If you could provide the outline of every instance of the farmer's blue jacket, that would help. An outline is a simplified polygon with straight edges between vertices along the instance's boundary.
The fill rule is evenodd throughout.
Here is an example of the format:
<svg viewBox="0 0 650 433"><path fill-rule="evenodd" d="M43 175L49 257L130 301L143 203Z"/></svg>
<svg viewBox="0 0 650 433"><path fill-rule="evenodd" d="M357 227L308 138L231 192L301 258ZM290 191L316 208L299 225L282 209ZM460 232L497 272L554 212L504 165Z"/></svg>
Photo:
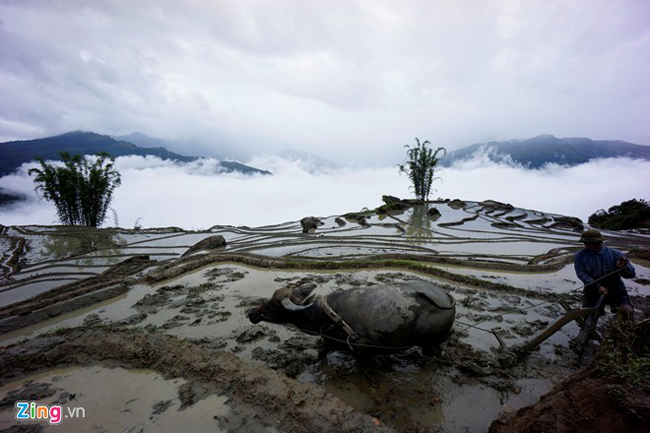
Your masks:
<svg viewBox="0 0 650 433"><path fill-rule="evenodd" d="M592 284L596 280L604 276L613 272L617 269L616 263L619 258L626 258L624 254L617 250L603 246L598 252L592 252L585 249L581 250L575 254L574 265L576 274L581 281L587 286L586 289L590 289L601 285L612 291L625 290L625 286L621 278L632 278L636 276L634 268L629 261L621 271Z"/></svg>

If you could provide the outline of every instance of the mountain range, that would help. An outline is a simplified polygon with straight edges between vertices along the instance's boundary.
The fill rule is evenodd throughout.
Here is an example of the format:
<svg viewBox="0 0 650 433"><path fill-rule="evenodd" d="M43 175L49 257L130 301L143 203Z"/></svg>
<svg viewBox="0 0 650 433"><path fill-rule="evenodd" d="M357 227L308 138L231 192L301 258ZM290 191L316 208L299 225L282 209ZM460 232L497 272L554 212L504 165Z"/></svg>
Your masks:
<svg viewBox="0 0 650 433"><path fill-rule="evenodd" d="M613 141L594 140L587 138L557 138L552 135L541 135L536 137L522 140L496 141L475 144L448 153L439 163L443 166L450 166L471 158L478 154L484 154L492 161L518 164L531 169L538 169L549 163L570 166L582 164L594 159L620 157L650 160L650 146L644 146L617 140ZM152 155L162 159L183 162L195 161L201 157L183 155L169 151L165 146L173 147L173 143L150 137L141 133L112 137L91 132L75 131L60 135L38 139L0 143L0 177L12 173L22 164L39 157L45 160L60 160L59 151L87 155L105 152L115 157L131 155ZM309 171L325 168L336 168L335 164L328 161L300 151L293 150L283 152L277 155L289 160L302 160ZM272 174L268 171L253 167L234 161L223 161L219 163L226 172L238 171L247 174Z"/></svg>
<svg viewBox="0 0 650 433"><path fill-rule="evenodd" d="M45 160L61 160L59 152L65 151L71 154L91 155L104 151L114 157L133 155L145 156L150 155L158 157L164 160L173 160L181 162L189 162L199 159L199 157L182 155L169 151L163 147L140 147L128 141L90 132L74 131L61 135L31 140L0 143L0 176L10 174L16 170L21 164L32 161L36 158L41 158ZM268 171L249 166L235 161L219 161L225 172L239 171L246 174L273 174ZM141 142L146 138L150 139L149 143L154 144L160 141L148 137L143 134L135 137Z"/></svg>
<svg viewBox="0 0 650 433"><path fill-rule="evenodd" d="M440 161L442 166L451 166L461 161L470 159L478 153L484 153L494 162L512 162L531 169L537 169L549 163L568 166L573 166L586 163L593 159L623 157L638 159L650 160L650 146L644 146L616 140L612 141L594 140L587 138L557 138L552 135L541 135L530 139L520 140L496 141L475 144L449 153Z"/></svg>

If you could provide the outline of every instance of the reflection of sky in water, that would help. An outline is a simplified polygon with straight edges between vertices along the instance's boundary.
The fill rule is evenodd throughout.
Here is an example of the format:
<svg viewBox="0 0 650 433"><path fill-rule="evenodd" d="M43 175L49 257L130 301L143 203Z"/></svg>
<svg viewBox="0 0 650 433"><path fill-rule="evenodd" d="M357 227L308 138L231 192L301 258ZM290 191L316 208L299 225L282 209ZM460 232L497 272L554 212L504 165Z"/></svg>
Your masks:
<svg viewBox="0 0 650 433"><path fill-rule="evenodd" d="M76 397L63 405L61 424L53 426L45 424L44 431L55 431L65 429L65 431L144 431L143 420L155 428L146 431L169 432L185 431L189 426L196 431L226 432L220 428L215 418L227 416L230 411L226 396L211 395L179 411L181 404L179 398L179 387L188 381L178 378L167 380L160 374L152 370L127 370L119 367L109 368L100 366L60 368L33 375L15 382L10 383L0 388L0 397L5 397L8 392L15 389L20 389L26 380L33 380L37 383L47 383L57 390L56 394L38 400L38 405L56 405L61 391L66 391ZM12 425L21 425L15 419L15 407L0 411L0 428L8 428ZM67 408L83 408L85 416L68 418ZM168 400L170 405L168 409L160 412L154 411L154 404Z"/></svg>
<svg viewBox="0 0 650 433"><path fill-rule="evenodd" d="M467 209L453 209L446 204L436 203L389 215L367 217L368 228L348 220L344 226L337 225L334 216L323 218L324 224L313 234L303 234L299 221L258 228L215 226L207 233L115 233L93 239L101 249L78 257L65 259L80 248L81 240L72 236L45 237L38 233L66 234L62 228L34 228L34 233L25 235L10 227L10 233L27 238L31 250L22 259L26 263L50 262L28 267L15 276L20 279L46 272L64 273L66 277L80 276L80 272L98 273L134 254L145 254L170 264L192 245L209 236L222 235L227 241L226 252L244 251L275 257L297 255L312 258L361 257L387 253L418 254L433 254L465 260L469 267L426 265L491 282L507 284L530 291L524 296L448 283L448 289L458 302L456 327L460 341L489 354L499 346L497 339L485 330L496 330L508 346L523 343L538 332L535 322L551 323L565 313L555 302L543 302L539 297L551 293L567 294L582 287L571 264L550 273L521 273L471 269L471 258L504 263L526 264L530 258L558 249L577 246L578 233L554 228L538 221L555 215L519 209L507 212L498 208L491 212L476 203L469 203ZM320 277L316 294L323 295L337 289L350 287L353 281L364 285L377 282L389 273L402 275L388 280L390 284L397 279L421 278L438 281L431 277L401 270L327 271L294 271L262 270L236 265L211 265L153 285L136 285L123 295L2 336L0 340L4 344L60 327L81 325L91 313L107 322L123 320L140 312L133 305L147 295L155 294L161 286L180 285L190 288L210 282L212 286L198 295L206 302L195 310L182 310L187 294L180 291L171 298L171 303L147 315L136 327L151 325L163 332L184 338L226 341L225 350L236 350L241 358L250 360L256 347L278 351L278 345L301 333L286 326L259 324L278 337L279 341L265 337L252 343L238 343L236 337L251 327L245 310L285 285L307 275ZM0 294L0 305L7 305L49 290L72 280L38 280ZM557 347L567 348L569 339L578 333L578 326L572 322L555 334L532 355L552 362L558 358ZM631 295L650 295L650 287L625 279ZM336 394L345 392L334 377L326 378L324 386ZM506 217L524 216L513 221L522 228L493 227L493 222L509 222ZM635 265L638 278L650 279L650 268ZM442 215L436 220L429 218L427 210L435 206ZM210 320L199 312L232 313ZM242 272L246 277L231 281L228 272ZM438 416L453 415L454 405L442 409ZM212 279L207 273L216 270L229 270ZM439 226L476 217L479 211L478 217L453 226ZM179 322L169 329L159 328L174 321ZM455 385L449 385L449 396L455 395ZM463 324L476 325L483 329L466 328ZM400 224L406 231L406 235L395 225ZM611 240L621 235L607 234ZM178 320L177 316L188 316L187 320ZM540 397L531 391L530 399ZM639 237L647 242L650 237Z"/></svg>
<svg viewBox="0 0 650 433"><path fill-rule="evenodd" d="M0 292L0 306L5 306L28 299L39 294L71 282L77 281L81 278L72 278L62 279L60 278L56 280L42 281L36 281L24 286L20 286L15 289ZM8 286L3 286L2 288L10 287Z"/></svg>
<svg viewBox="0 0 650 433"><path fill-rule="evenodd" d="M80 278L83 272L98 273L131 256L143 254L159 262L177 258L191 246L210 236L221 235L227 240L226 252L248 252L275 257L299 255L312 258L359 257L390 253L415 254L437 254L466 260L476 258L486 261L523 264L531 258L548 252L553 249L580 246L577 242L578 233L559 229L550 229L524 222L557 216L536 211L517 209L506 211L502 209L492 210L475 202L468 202L465 209L454 209L443 203L431 203L388 215L370 215L366 217L369 228L349 221L341 227L335 222L337 216L324 217L315 234L303 234L300 223L295 221L258 228L215 226L208 233L191 233L168 231L152 233L139 233L99 231L83 244L79 236L83 231L58 227L46 227L8 228L8 234L25 237L30 247L21 258L23 269L15 278L21 280L37 274L49 272L63 273L65 278ZM52 288L65 282L49 281L35 281L19 288L21 295L0 293L0 303L6 304ZM514 286L532 287L544 283L542 277L529 275L525 277L504 277ZM506 218L521 216L525 218L514 220L521 228L493 227L493 222L509 222ZM73 258L66 258L89 243L99 249ZM439 210L441 215L436 221L428 217L428 210L434 207ZM648 293L644 287L634 283L630 286L640 293ZM478 216L478 218L465 221L461 225L443 226L439 224L458 222ZM608 233L608 238L613 240L622 235ZM554 279L564 278L562 269ZM31 234L24 234L25 229L32 230ZM509 275L500 271L494 275ZM46 260L52 261L37 265ZM398 224L407 232L400 230Z"/></svg>
<svg viewBox="0 0 650 433"><path fill-rule="evenodd" d="M1 344L6 344L62 327L81 325L90 314L96 314L104 321L119 321L140 312L132 306L147 295L151 295L164 286L197 287L212 280L213 286L199 295L205 301L197 311L233 313L222 321L209 321L204 316L182 310L186 295L179 292L171 296L170 304L156 312L151 312L137 327L154 326L162 332L183 338L196 339L205 338L212 342L224 341L226 350L236 351L241 359L252 360L253 349L280 350L279 346L297 335L308 340L312 346L318 337L310 337L290 327L265 323L255 325L268 330L274 338L265 337L251 342L238 343L235 338L252 327L245 313L259 300L266 299L277 289L290 282L307 276L318 280L317 295L325 295L335 290L348 288L356 284L367 285L387 280L387 285L396 281L419 278L442 283L457 301L457 323L453 326L459 334L460 341L491 357L499 345L497 339L485 330L497 330L508 347L528 340L531 335L519 335L519 331L535 321L552 322L561 315L558 309L554 310L534 296L535 289L531 287L531 296L518 296L441 281L415 273L400 270L322 271L263 270L237 265L223 264L208 266L153 285L137 285L123 295L0 337ZM422 375L421 380L430 381L447 403L431 408L427 402L419 417L423 420L433 417L448 420L461 419L466 408L451 401L449 396L456 396L460 399L483 398L494 390L462 385L463 393L458 393L459 385L445 381L445 375L439 375L424 366L411 373L393 373L384 380L406 381L400 389L408 389L409 374ZM351 402L364 398L365 392L364 386L351 390L349 384L357 380L354 372L347 372L343 384L336 374L321 374L317 380L328 391ZM534 355L550 362L557 359L556 346L568 347L569 338L577 334L579 328L571 323L547 340ZM562 281L566 267L561 272L534 276L514 274L492 273L497 276L506 275L514 285L525 286L530 283L526 279L544 278ZM159 328L179 316L189 317L180 326L169 329ZM453 272L475 274L480 277L491 273L460 268L445 268ZM470 328L463 332L466 327L460 323L480 326L482 330ZM230 282L234 273L242 273L244 277ZM309 382L314 380L310 374L297 378ZM538 399L541 391L536 394L532 390L529 399ZM197 318L203 318L198 325L190 326ZM416 401L414 408L423 405ZM311 346L305 350L314 352ZM529 331L532 336L537 332Z"/></svg>

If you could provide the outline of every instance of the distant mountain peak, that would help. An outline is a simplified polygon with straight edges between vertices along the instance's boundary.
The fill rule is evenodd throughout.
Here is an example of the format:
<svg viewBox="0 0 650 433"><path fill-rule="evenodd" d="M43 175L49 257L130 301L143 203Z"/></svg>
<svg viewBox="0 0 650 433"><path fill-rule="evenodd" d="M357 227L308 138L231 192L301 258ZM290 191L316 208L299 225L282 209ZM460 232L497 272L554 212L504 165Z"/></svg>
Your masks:
<svg viewBox="0 0 650 433"><path fill-rule="evenodd" d="M71 154L88 155L105 152L115 157L131 155L145 156L150 155L158 157L164 160L175 160L181 162L191 162L200 158L193 156L187 156L168 151L164 146L148 147L141 147L119 137L114 138L107 135L101 135L93 132L81 131L71 131L60 135L33 140L15 141L0 143L0 152L4 156L0 161L0 177L14 172L22 164L40 158L47 160L60 160L60 152L65 151ZM236 162L230 161L221 161L220 165L226 172L237 171L247 174L257 173L262 174L272 174L268 171L259 169Z"/></svg>
<svg viewBox="0 0 650 433"><path fill-rule="evenodd" d="M448 153L441 161L442 166L451 166L461 161L471 159L481 151L491 160L495 162L505 162L517 164L533 169L540 168L547 164L555 164L573 166L586 163L594 159L625 157L636 159L650 160L650 146L644 146L630 143L619 140L593 140L589 138L558 138L550 134L543 134L529 139L523 139L503 141L494 141L486 143L479 143Z"/></svg>

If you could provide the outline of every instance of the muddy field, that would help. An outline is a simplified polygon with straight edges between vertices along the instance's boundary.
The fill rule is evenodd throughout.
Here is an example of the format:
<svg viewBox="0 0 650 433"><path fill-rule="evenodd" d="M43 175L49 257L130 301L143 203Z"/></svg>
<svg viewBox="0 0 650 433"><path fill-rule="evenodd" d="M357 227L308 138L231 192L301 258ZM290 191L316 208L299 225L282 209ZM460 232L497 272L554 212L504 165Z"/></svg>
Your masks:
<svg viewBox="0 0 650 433"><path fill-rule="evenodd" d="M581 230L569 219L494 203L445 202L414 206L389 215L372 212L324 218L316 230L304 234L298 222L258 228L218 227L191 233L174 228L144 231L79 229L60 227L3 227L3 280L0 290L0 343L2 347L0 402L0 429L55 430L57 424L16 419L16 401L33 401L41 405L59 405L68 417L60 421L67 431L178 431L181 426L199 431L450 431L484 432L497 417L537 402L541 396L579 369L571 341L581 329L572 321L525 358L512 351L580 304L580 284L573 273L571 260ZM401 353L361 359L351 352L332 352L324 360L317 357L320 338L287 326L250 323L245 312L267 299L276 289L302 282L315 282L319 296L351 287L371 287L422 278L443 286L457 301L457 315L453 334L438 357L426 358L417 347ZM628 284L633 299L643 300L649 294L650 262L633 258L638 278ZM648 249L650 237L638 234L605 233L613 246L628 251ZM198 242L221 235L227 245L206 251ZM433 206L441 216L430 217Z"/></svg>

